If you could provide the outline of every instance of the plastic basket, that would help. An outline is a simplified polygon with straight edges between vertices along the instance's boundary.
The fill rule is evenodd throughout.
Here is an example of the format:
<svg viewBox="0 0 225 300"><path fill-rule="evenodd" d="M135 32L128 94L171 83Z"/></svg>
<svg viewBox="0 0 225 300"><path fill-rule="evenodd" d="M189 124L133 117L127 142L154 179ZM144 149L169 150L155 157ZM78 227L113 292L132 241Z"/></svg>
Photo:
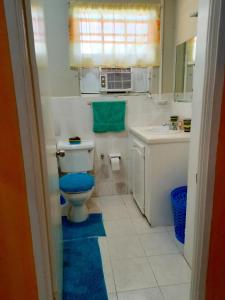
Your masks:
<svg viewBox="0 0 225 300"><path fill-rule="evenodd" d="M187 193L187 186L183 186L175 189L171 192L171 200L173 213L174 219L175 234L177 239L182 243L184 244L185 238L185 233L186 213Z"/></svg>

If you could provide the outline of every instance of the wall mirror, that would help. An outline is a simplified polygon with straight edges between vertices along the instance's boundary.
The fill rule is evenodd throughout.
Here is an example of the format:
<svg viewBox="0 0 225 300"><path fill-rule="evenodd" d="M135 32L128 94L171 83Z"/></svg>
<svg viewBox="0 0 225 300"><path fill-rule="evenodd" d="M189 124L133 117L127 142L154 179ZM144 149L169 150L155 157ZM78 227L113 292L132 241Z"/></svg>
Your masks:
<svg viewBox="0 0 225 300"><path fill-rule="evenodd" d="M193 77L195 65L196 45L197 38L193 37L192 39L188 40L183 43L176 46L176 54L175 75L174 98L175 101L184 102L190 102L192 101L193 93Z"/></svg>

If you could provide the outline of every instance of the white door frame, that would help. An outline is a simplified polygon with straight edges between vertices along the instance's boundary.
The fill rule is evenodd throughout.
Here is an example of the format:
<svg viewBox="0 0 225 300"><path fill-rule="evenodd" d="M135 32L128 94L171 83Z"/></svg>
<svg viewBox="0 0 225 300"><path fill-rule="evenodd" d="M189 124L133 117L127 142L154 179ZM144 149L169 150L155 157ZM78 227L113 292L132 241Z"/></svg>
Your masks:
<svg viewBox="0 0 225 300"><path fill-rule="evenodd" d="M35 265L39 300L50 300L55 299L53 284L52 264L50 246L50 236L48 224L49 212L47 208L48 197L47 186L47 171L44 145L45 145L41 108L41 100L39 92L39 87L34 48L29 48L29 40L28 42L29 31L27 27L27 21L26 14L29 10L26 9L26 5L30 5L28 0L4 0L5 11L9 41L16 97L21 140L26 182L27 195L32 237L33 250Z"/></svg>
<svg viewBox="0 0 225 300"><path fill-rule="evenodd" d="M21 137L26 178L28 199L33 246L39 295L39 299L54 300L52 285L51 265L46 204L46 170L44 153L43 149L44 141L43 127L40 123L41 117L41 101L37 88L37 74L33 74L32 65L36 63L32 59L35 53L29 53L34 49L28 49L26 40L27 34L26 22L24 16L24 12L26 0L4 0L10 44L11 57L13 66L14 80L16 94ZM201 140L197 194L199 200L196 204L196 228L191 299L196 300L204 299L205 282L207 270L207 266L213 196L215 163L220 111L224 73L225 33L225 10L221 0L199 0L210 3L210 12L205 29L208 43L208 49L205 59L205 69L203 89L200 94L203 100L203 107L201 125ZM199 15L203 13L200 4ZM223 24L219 24L220 19Z"/></svg>
<svg viewBox="0 0 225 300"><path fill-rule="evenodd" d="M200 0L199 5L199 22L198 26L202 28L201 35L206 37L207 44L205 57L200 58L201 61L199 65L196 64L195 73L196 77L194 91L194 96L199 97L202 102L202 109L200 135L200 141L197 180L197 191L195 207L195 231L194 240L192 277L191 300L204 300L205 296L206 281L208 262L208 253L210 240L211 222L212 213L216 158L222 98L224 82L225 62L225 4L224 0ZM203 82L200 78L202 73L204 69L204 75Z"/></svg>

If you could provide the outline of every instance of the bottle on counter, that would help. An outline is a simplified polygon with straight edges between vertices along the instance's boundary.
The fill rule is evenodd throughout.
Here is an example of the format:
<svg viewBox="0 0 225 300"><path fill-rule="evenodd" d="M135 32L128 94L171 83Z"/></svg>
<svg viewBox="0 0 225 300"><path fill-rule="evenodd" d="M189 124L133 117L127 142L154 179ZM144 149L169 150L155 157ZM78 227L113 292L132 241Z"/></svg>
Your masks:
<svg viewBox="0 0 225 300"><path fill-rule="evenodd" d="M173 130L177 130L178 128L178 116L174 115L172 116L170 116L170 129Z"/></svg>
<svg viewBox="0 0 225 300"><path fill-rule="evenodd" d="M184 119L183 122L184 132L190 132L191 130L191 119Z"/></svg>

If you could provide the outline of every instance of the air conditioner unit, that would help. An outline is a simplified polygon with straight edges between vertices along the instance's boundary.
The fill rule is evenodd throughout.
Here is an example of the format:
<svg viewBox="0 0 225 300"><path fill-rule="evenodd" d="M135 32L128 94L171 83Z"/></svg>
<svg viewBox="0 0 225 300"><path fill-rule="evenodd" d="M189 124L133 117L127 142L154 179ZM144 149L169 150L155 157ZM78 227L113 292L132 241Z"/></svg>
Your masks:
<svg viewBox="0 0 225 300"><path fill-rule="evenodd" d="M100 91L103 92L120 92L133 91L132 68L100 68Z"/></svg>

